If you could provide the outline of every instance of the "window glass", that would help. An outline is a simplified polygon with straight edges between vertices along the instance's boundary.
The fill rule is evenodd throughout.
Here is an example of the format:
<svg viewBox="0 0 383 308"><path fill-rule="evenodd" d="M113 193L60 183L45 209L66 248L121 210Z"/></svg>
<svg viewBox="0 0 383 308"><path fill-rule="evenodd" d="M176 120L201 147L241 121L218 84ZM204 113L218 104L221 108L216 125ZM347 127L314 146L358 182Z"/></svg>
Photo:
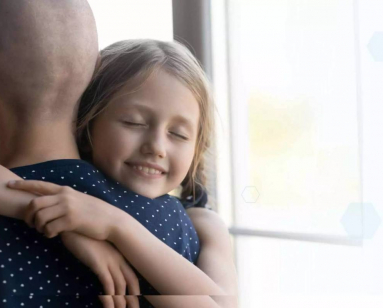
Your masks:
<svg viewBox="0 0 383 308"><path fill-rule="evenodd" d="M255 229L337 235L347 235L341 223L342 216L350 203L360 202L360 180L358 134L357 70L355 42L353 2L346 0L277 0L237 1L231 0L228 9L231 86L231 100L236 208L235 214L237 226Z"/></svg>
<svg viewBox="0 0 383 308"><path fill-rule="evenodd" d="M117 41L136 38L149 38L169 41L173 39L172 11L172 0L139 0L115 0L111 1L99 0L88 0L95 16L98 30L100 47L101 49Z"/></svg>

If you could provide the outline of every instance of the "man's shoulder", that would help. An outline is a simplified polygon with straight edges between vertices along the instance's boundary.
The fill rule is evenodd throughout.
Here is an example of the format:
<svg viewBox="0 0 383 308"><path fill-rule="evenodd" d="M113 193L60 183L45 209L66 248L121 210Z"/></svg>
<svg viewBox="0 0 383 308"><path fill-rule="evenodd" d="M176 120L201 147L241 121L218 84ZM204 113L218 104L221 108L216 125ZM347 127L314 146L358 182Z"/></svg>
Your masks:
<svg viewBox="0 0 383 308"><path fill-rule="evenodd" d="M11 171L26 180L40 180L55 183L61 185L65 185L72 186L77 184L75 183L86 183L105 178L105 176L89 163L85 161L77 159L64 159L60 160L53 160L31 165L24 166L11 169Z"/></svg>
<svg viewBox="0 0 383 308"><path fill-rule="evenodd" d="M31 174L32 177L36 178L41 175L48 173L53 173L50 175L54 176L56 171L62 173L67 171L68 172L72 171L73 172L86 169L87 170L91 170L96 172L97 169L91 164L84 160L76 159L61 159L57 160L52 160L30 165L23 166L10 169L13 172L20 176L24 174Z"/></svg>
<svg viewBox="0 0 383 308"><path fill-rule="evenodd" d="M109 179L93 165L83 160L75 159L63 159L61 160L54 160L31 165L24 166L11 169L11 171L26 180L39 180L53 183L64 186L68 186L85 193L89 193L93 195L98 194L103 191L110 191L115 183L113 180Z"/></svg>
<svg viewBox="0 0 383 308"><path fill-rule="evenodd" d="M151 204L160 204L164 203L168 205L172 204L176 208L182 204L183 208L187 209L191 207L206 207L207 199L207 195L205 191L198 191L196 200L179 200L166 194L155 199L150 199L135 193L121 185L120 183L108 177L87 161L76 159L63 159L59 160L53 160L31 165L24 166L11 169L11 171L26 180L38 180L45 181L64 186L68 186L79 191L99 198L109 203L116 205L120 204L127 208L126 200L130 203L135 200L140 201L136 203Z"/></svg>
<svg viewBox="0 0 383 308"><path fill-rule="evenodd" d="M135 193L122 185L118 182L104 174L91 164L84 160L68 159L49 161L37 164L19 167L10 170L26 180L38 180L45 181L64 186L68 186L79 191L99 198L109 203L120 207L128 208L127 202L137 204L149 204L170 203L176 205L178 202L176 198L169 198L169 195L167 194L155 199L150 199Z"/></svg>

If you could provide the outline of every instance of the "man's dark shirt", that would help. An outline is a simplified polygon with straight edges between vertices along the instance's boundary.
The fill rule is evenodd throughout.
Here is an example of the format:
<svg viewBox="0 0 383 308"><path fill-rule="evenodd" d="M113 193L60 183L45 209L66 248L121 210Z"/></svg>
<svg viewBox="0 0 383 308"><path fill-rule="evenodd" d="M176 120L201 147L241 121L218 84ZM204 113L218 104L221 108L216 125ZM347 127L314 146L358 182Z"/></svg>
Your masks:
<svg viewBox="0 0 383 308"><path fill-rule="evenodd" d="M72 255L62 243L59 236L48 240L34 229L30 228L22 221L0 216L0 307L56 307L102 307L97 295L103 294L103 287L95 274ZM137 220L159 239L165 243L191 262L196 263L199 255L200 248L198 236L191 221L187 215L185 209L194 206L205 207L207 199L205 191L201 191L194 205L189 199L184 205L176 198L167 194L154 199L147 198L137 194L125 188L115 181L105 176L90 164L82 160L57 160L18 168L11 170L22 178L40 180L68 186L80 191L97 197L125 211ZM136 271L140 284L141 294L160 294ZM140 307L153 307L144 298L140 296Z"/></svg>

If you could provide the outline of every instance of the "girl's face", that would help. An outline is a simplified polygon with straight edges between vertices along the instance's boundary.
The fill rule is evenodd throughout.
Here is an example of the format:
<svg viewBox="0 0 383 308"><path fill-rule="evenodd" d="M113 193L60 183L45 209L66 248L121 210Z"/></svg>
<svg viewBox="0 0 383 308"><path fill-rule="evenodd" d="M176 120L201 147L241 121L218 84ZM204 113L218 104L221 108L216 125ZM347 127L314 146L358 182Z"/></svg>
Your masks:
<svg viewBox="0 0 383 308"><path fill-rule="evenodd" d="M105 173L133 191L146 197L153 198L166 194L178 186L186 176L193 159L198 130L199 116L199 105L192 92L173 76L162 70L153 74L149 78L137 92L128 95L130 89L124 88L114 95L106 110L97 117L94 121L91 132L93 148L93 163Z"/></svg>

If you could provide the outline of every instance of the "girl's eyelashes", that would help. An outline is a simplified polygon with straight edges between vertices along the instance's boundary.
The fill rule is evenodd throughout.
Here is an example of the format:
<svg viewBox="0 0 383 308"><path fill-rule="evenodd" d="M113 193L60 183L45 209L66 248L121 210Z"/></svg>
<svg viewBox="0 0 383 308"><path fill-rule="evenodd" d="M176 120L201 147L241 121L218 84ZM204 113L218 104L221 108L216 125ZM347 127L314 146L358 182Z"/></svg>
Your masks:
<svg viewBox="0 0 383 308"><path fill-rule="evenodd" d="M138 123L131 122L127 121L123 121L124 123L125 124L133 126L146 126L146 124Z"/></svg>
<svg viewBox="0 0 383 308"><path fill-rule="evenodd" d="M172 132L170 133L174 135L175 135L175 136L184 140L188 140L188 138L179 134Z"/></svg>
<svg viewBox="0 0 383 308"><path fill-rule="evenodd" d="M123 121L124 124L131 126L146 126L146 124L131 122L127 121ZM188 141L188 138L184 136L174 132L170 132L170 133L178 138L179 138L186 141L187 139Z"/></svg>

